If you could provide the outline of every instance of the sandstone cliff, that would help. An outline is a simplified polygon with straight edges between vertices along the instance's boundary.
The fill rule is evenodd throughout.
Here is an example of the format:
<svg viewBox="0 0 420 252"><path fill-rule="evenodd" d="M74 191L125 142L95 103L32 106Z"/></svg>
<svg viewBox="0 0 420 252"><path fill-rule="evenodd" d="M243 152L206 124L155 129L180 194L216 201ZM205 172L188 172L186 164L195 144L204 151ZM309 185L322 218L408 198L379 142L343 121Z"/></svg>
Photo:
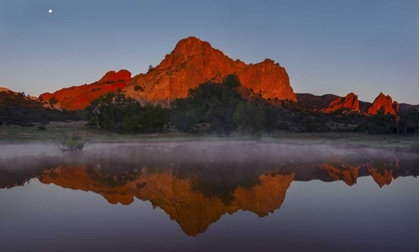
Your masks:
<svg viewBox="0 0 420 252"><path fill-rule="evenodd" d="M72 110L83 109L89 105L91 101L104 94L108 92L115 92L119 89L123 89L131 78L131 73L126 70L121 70L117 72L113 71L107 72L100 80L91 84L86 84L79 86L75 86L67 88L64 88L53 93L45 93L41 94L39 98L44 101L48 101L53 97L59 102L54 106L59 106L60 108L68 110Z"/></svg>
<svg viewBox="0 0 420 252"><path fill-rule="evenodd" d="M227 75L236 73L242 85L248 88L252 88L255 93L259 93L265 98L289 99L297 102L296 96L290 86L288 74L285 69L268 58L262 62L255 64L246 64L239 60L234 61L218 50L213 48L209 43L194 37L189 37L179 41L174 50L169 54L165 58L162 62L147 74L140 74L134 77L124 90L129 96L150 101L163 101L167 102L179 97L186 97L188 89L197 87L200 84L209 81L214 81L219 82ZM135 88L136 86L142 88L136 92Z"/></svg>
<svg viewBox="0 0 420 252"><path fill-rule="evenodd" d="M388 114L396 115L399 108L399 104L395 101L393 102L391 97L387 95L386 97L382 92L376 97L376 98L373 103L368 109L366 114L372 115L376 114L383 107L385 115L386 114L390 113Z"/></svg>
<svg viewBox="0 0 420 252"><path fill-rule="evenodd" d="M220 82L225 76L236 73L242 85L248 88L252 88L255 93L259 94L264 98L277 98L281 100L286 99L297 101L296 97L290 84L288 75L285 69L272 60L268 59L256 64L246 64L238 59L234 61L220 51L212 47L209 43L194 37L188 37L178 42L174 50L157 66L146 73L138 74L131 79L131 73L126 70L120 70L119 72L111 71L107 73L98 81L94 83L62 89L53 93L46 93L39 95L42 100L47 101L53 97L57 99L61 108L69 110L82 109L89 105L90 101L107 92L114 92L120 89L128 96L143 102L151 102L167 104L172 100L177 98L186 97L189 88L196 88L199 84L209 81Z"/></svg>
<svg viewBox="0 0 420 252"><path fill-rule="evenodd" d="M327 107L321 110L321 112L330 113L334 112L341 109L348 109L352 111L359 112L360 112L358 96L353 93L349 93L346 97L342 98L341 97L336 99L330 103Z"/></svg>

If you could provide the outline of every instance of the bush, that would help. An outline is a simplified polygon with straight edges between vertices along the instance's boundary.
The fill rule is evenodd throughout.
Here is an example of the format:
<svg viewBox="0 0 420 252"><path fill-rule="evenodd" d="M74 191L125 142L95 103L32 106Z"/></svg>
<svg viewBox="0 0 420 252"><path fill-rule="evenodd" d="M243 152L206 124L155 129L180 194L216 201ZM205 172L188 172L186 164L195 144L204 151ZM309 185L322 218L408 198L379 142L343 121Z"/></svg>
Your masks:
<svg viewBox="0 0 420 252"><path fill-rule="evenodd" d="M38 130L46 130L46 129L45 125L39 125L37 126Z"/></svg>
<svg viewBox="0 0 420 252"><path fill-rule="evenodd" d="M49 103L52 105L59 103L58 102L57 98L53 97L52 97L49 99Z"/></svg>
<svg viewBox="0 0 420 252"><path fill-rule="evenodd" d="M58 145L58 148L63 152L75 152L82 151L82 150L84 147L86 141L81 139L81 137L80 136L76 134L71 134L73 135L65 135L63 136L61 141Z"/></svg>

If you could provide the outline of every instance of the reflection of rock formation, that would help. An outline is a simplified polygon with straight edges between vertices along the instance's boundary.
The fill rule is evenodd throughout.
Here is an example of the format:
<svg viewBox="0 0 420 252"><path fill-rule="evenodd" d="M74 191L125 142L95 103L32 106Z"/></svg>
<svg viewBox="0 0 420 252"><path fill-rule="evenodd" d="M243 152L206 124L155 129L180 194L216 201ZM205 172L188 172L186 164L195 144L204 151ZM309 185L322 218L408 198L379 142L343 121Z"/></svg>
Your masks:
<svg viewBox="0 0 420 252"><path fill-rule="evenodd" d="M88 174L85 167L70 166L68 167L61 167L50 170L47 170L43 172L42 176L39 177L40 182L47 184L54 184L61 187L76 190L91 191L99 194L103 196L109 203L114 204L120 203L124 205L132 204L134 198L126 187L110 187L106 185L101 185L101 183L92 179L90 174Z"/></svg>
<svg viewBox="0 0 420 252"><path fill-rule="evenodd" d="M278 175L274 176L268 175L261 175L259 179L261 183L249 189L241 187L237 188L234 192L235 200L229 208L229 213L235 212L239 210L250 211L255 213L261 217L267 216L270 211L272 213L274 210L279 209L284 200L286 195L286 191L290 185L294 177L294 174L291 175Z"/></svg>
<svg viewBox="0 0 420 252"><path fill-rule="evenodd" d="M194 236L205 231L210 224L218 220L225 212L225 207L221 199L215 197L207 198L202 193L192 190L190 179L181 180L168 173L161 174L152 174L148 176L141 177L137 180L126 185L134 190L132 191L137 198L144 200L149 200L152 204L160 207L169 215L171 219L176 221L181 227L186 234Z"/></svg>
<svg viewBox="0 0 420 252"><path fill-rule="evenodd" d="M178 223L186 234L194 236L205 231L211 223L216 222L220 217L226 213L232 214L240 210L253 212L262 217L279 208L285 199L286 191L294 178L294 174L290 175L262 175L259 177L260 183L250 188L239 187L234 190L233 195L234 199L228 206L219 198L215 196L211 197L207 197L200 192L192 189L192 179L180 179L169 173L156 173L148 175L140 175L136 180L129 182L123 186L107 187L100 183L97 179L93 179L91 175L87 172L85 167L61 167L49 171L45 171L39 179L42 183L48 184L53 183L61 187L86 191L91 191L100 194L109 202L113 204L120 203L125 205L133 202L133 196L145 201L148 200L154 205L163 209L170 217Z"/></svg>
<svg viewBox="0 0 420 252"><path fill-rule="evenodd" d="M327 182L342 180L348 185L356 184L358 177L371 176L380 187L401 176L418 176L419 159L416 153L371 152L358 148L351 151L328 153L318 148L300 146L295 149L291 145L245 144L241 142L225 144L209 143L172 145L155 143L149 144L109 147L100 157L94 153L72 157L31 156L0 159L0 188L8 188L18 185L23 185L32 178L38 177L42 183L55 184L64 188L94 192L101 195L110 203L128 205L136 198L150 201L153 205L163 209L189 235L196 235L206 230L210 224L215 222L226 213L232 214L240 210L253 212L261 217L265 216L279 208L284 201L286 192L292 180L303 181L319 180ZM305 159L294 159L296 151Z"/></svg>
<svg viewBox="0 0 420 252"><path fill-rule="evenodd" d="M335 166L331 164L323 164L319 166L323 169L325 169L330 176L337 180L343 180L347 185L351 186L357 182L358 174L359 170L359 166L353 167L349 169L345 167L345 169Z"/></svg>
<svg viewBox="0 0 420 252"><path fill-rule="evenodd" d="M372 176L375 181L379 186L379 187L383 187L384 185L388 185L392 182L393 176L392 177L393 170L389 170L383 169L380 170L376 168L371 167L367 167L367 169Z"/></svg>

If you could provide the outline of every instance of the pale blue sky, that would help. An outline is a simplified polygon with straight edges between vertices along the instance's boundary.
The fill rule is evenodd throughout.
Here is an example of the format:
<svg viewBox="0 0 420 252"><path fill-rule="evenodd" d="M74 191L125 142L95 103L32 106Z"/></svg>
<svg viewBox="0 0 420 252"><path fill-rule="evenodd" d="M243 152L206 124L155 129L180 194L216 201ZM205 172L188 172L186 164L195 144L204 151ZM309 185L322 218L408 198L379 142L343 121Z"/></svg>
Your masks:
<svg viewBox="0 0 420 252"><path fill-rule="evenodd" d="M210 1L170 0L139 1L129 0L84 0L61 1L55 0L0 0L0 85L26 94L37 95L47 91L51 92L65 87L94 82L109 70L127 69L134 74L146 72L149 65L157 65L171 51L180 39L190 36L195 36L206 41L233 59L240 59L248 63L257 63L269 57L287 69L292 87L296 93L312 93L318 95L329 93L343 96L350 92L356 93L360 100L371 102L381 92L391 96L395 101L419 104L419 4L417 0L396 1L392 0L326 0L264 1L214 0ZM47 13L51 7L53 14Z"/></svg>

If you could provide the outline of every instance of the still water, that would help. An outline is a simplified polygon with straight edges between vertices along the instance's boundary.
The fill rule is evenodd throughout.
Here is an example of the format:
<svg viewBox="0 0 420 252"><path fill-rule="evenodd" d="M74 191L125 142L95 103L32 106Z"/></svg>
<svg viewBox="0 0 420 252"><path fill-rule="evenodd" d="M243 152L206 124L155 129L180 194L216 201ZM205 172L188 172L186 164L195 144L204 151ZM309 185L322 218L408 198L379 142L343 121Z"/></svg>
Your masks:
<svg viewBox="0 0 420 252"><path fill-rule="evenodd" d="M0 157L0 251L235 251L419 251L419 197L418 188L419 158L417 153L404 153L361 148L352 149L317 145L305 146L244 142L175 143L151 143L95 145L87 146L82 153L66 155L55 153L47 146L22 146ZM37 153L45 149L47 153Z"/></svg>

